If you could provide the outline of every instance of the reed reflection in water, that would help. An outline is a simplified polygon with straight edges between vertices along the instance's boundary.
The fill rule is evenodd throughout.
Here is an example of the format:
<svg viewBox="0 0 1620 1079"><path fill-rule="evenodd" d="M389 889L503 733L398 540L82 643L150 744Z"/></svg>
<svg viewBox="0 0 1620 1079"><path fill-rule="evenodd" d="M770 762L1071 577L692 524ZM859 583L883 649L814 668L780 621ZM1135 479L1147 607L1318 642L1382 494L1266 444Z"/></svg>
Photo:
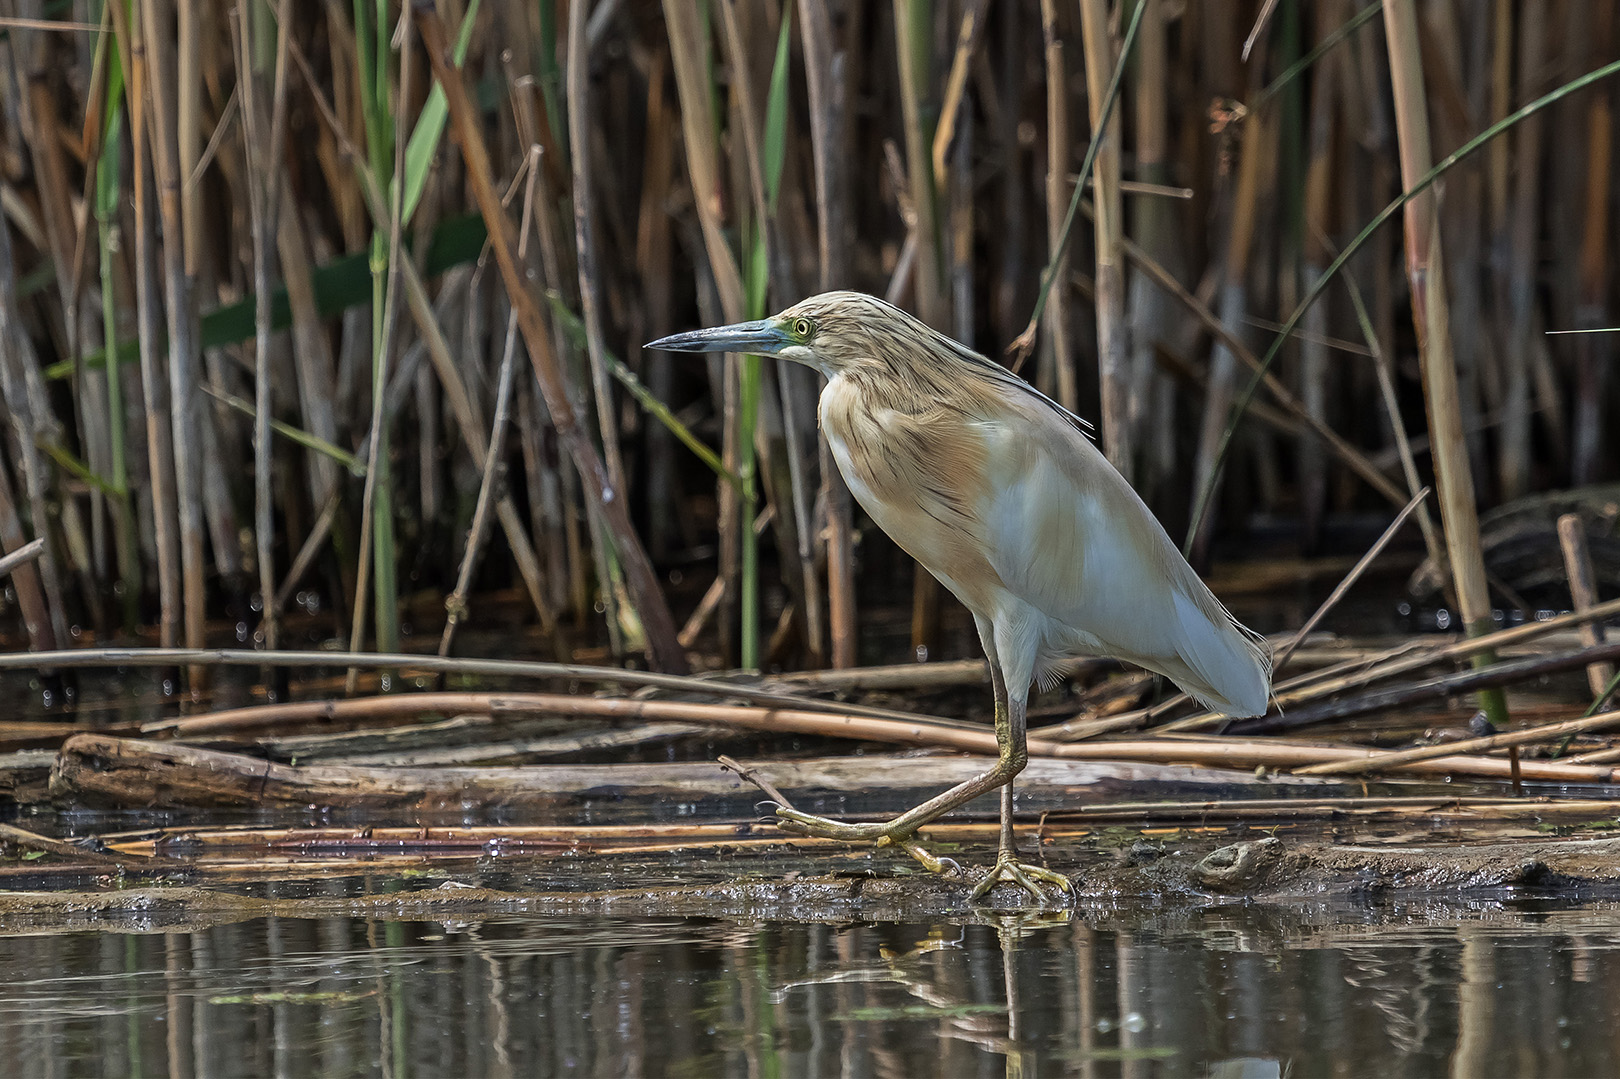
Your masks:
<svg viewBox="0 0 1620 1079"><path fill-rule="evenodd" d="M1620 987L1620 908L1610 905L1549 909L1412 904L1377 908L1219 908L986 918L962 923L836 925L707 920L625 921L503 916L479 923L395 922L356 918L264 919L177 932L29 932L0 939L0 1036L6 1073L33 1075L574 1075L1039 1075L1614 1074L1620 1067L1611 1009Z"/></svg>

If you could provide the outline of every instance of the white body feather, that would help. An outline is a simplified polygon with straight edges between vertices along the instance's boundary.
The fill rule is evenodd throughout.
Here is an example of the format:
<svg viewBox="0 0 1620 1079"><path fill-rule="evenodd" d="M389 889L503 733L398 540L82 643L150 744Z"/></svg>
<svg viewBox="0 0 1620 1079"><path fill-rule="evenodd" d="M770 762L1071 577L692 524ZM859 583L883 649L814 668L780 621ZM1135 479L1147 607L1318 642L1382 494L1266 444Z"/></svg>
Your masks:
<svg viewBox="0 0 1620 1079"><path fill-rule="evenodd" d="M1116 657L1164 675L1204 705L1235 717L1264 713L1270 694L1270 657L1260 638L1236 623L1185 561L1146 506L1066 412L1011 375L986 377L985 386L966 394L982 405L965 416L958 401L949 413L920 414L883 407L848 375L829 371L832 377L821 398L820 416L832 453L854 496L878 524L974 612L988 652L1001 664L1009 690L1021 699L1034 678L1047 677L1063 659L1083 655ZM922 495L905 496L905 491L950 492L948 509Z"/></svg>

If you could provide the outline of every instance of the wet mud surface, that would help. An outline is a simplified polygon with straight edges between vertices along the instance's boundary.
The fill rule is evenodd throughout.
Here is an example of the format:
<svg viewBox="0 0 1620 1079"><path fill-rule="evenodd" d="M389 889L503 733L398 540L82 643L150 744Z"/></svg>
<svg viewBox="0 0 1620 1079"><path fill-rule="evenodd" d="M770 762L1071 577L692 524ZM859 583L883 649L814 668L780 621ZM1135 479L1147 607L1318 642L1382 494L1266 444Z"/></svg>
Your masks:
<svg viewBox="0 0 1620 1079"><path fill-rule="evenodd" d="M1264 829L1241 827L1192 830L1114 828L1078 839L1060 838L1043 842L1037 859L1074 880L1071 895L1048 889L1041 902L1013 886L996 887L980 905L968 901L973 887L994 859L994 846L983 840L934 845L964 868L931 875L900 854L826 843L714 845L692 850L426 857L394 854L359 858L245 857L239 853L187 859L164 858L133 866L74 865L68 857L0 867L0 932L38 932L60 927L163 931L270 916L312 918L340 915L388 919L474 918L513 913L575 916L787 919L806 922L1150 908L1195 908L1243 903L1282 907L1304 903L1352 903L1433 898L1458 901L1538 898L1577 901L1620 898L1620 837L1525 834L1524 828L1482 832L1462 841L1415 833L1337 842L1330 828L1294 826ZM1025 838L1026 858L1036 844Z"/></svg>

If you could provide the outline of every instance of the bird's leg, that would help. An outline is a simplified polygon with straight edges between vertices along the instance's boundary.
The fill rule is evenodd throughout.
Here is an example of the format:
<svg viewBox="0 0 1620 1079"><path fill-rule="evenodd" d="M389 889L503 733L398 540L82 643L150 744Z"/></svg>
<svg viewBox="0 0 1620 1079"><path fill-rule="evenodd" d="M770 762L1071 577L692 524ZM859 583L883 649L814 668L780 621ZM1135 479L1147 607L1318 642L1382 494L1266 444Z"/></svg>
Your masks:
<svg viewBox="0 0 1620 1079"><path fill-rule="evenodd" d="M975 887L970 898L979 901L1000 883L1011 883L1023 888L1039 901L1044 903L1045 897L1039 882L1053 885L1063 892L1072 891L1072 885L1067 877L1040 866L1020 863L1018 859L1013 824L1014 802L1014 778L1010 776L1001 791L1001 820L999 852L996 864ZM1006 724L998 723L997 731L1003 759L1010 754L1020 761L1027 759L1024 694L1019 694L1018 699L1008 701Z"/></svg>
<svg viewBox="0 0 1620 1079"><path fill-rule="evenodd" d="M912 838L917 829L957 807L1005 784L1023 767L1027 758L1020 739L1016 756L1012 750L1005 683L992 651L990 667L995 698L995 718L999 752L996 764L984 772L886 822L846 823L807 814L779 805L776 810L777 826L793 834L849 842L875 842L880 846L894 845L904 849L930 870L936 872L957 868L953 861L932 856ZM987 652L990 639L986 636Z"/></svg>
<svg viewBox="0 0 1620 1079"><path fill-rule="evenodd" d="M931 855L912 838L917 829L949 811L999 787L1003 787L1001 841L997 864L976 887L971 897L978 901L998 883L1016 883L1043 903L1046 898L1038 882L1049 883L1066 892L1072 888L1067 878L1043 867L1019 863L1013 839L1011 782L1027 763L1024 692L1012 700L989 637L985 634L995 700L995 721L999 757L994 767L886 822L846 823L806 814L779 805L776 810L778 827L795 834L849 842L875 841L879 846L892 845L901 847L934 872L957 868L954 862Z"/></svg>

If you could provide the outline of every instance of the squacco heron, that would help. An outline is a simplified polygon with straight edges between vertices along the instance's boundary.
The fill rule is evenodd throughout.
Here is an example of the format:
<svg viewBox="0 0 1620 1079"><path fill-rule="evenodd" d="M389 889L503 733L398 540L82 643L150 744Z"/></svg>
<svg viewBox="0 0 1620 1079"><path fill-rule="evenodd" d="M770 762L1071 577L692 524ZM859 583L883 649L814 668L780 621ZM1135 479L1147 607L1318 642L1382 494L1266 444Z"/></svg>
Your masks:
<svg viewBox="0 0 1620 1079"><path fill-rule="evenodd" d="M885 532L944 584L971 611L990 666L999 756L990 769L886 822L844 823L777 807L778 826L799 835L903 847L936 872L953 866L925 851L914 838L918 828L983 794L1001 788L1001 831L997 864L973 889L977 901L999 883L1016 884L1043 901L1042 882L1069 892L1067 877L1019 860L1013 834L1013 778L1026 766L1026 703L1032 683L1054 681L1064 660L1079 656L1114 657L1164 675L1206 707L1240 718L1264 713L1270 696L1270 659L1262 639L1235 621L1181 555L1153 514L1089 439L1084 422L1005 369L884 301L855 292L832 292L809 298L771 318L666 337L647 346L672 351L768 354L808 365L827 377L819 402L819 421L840 471L857 501Z"/></svg>

